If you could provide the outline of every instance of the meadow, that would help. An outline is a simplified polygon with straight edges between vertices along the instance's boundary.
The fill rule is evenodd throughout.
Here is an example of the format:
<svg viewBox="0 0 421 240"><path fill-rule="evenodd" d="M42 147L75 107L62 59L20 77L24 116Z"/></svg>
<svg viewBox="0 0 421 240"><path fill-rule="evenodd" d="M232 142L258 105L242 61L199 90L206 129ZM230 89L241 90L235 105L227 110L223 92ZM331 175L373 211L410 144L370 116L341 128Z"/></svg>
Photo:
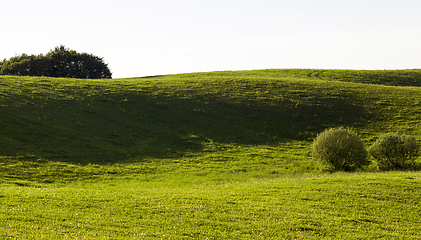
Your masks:
<svg viewBox="0 0 421 240"><path fill-rule="evenodd" d="M416 168L405 171L380 172L374 160L366 169L352 173L331 173L311 156L311 144L317 134L330 127L348 126L358 133L368 148L381 133L397 131L420 138L421 97L420 92L421 70L369 71L343 70L273 69L268 70L196 73L139 78L97 80L36 77L0 76L0 236L4 239L260 239L420 239L420 200L421 164L418 158Z"/></svg>

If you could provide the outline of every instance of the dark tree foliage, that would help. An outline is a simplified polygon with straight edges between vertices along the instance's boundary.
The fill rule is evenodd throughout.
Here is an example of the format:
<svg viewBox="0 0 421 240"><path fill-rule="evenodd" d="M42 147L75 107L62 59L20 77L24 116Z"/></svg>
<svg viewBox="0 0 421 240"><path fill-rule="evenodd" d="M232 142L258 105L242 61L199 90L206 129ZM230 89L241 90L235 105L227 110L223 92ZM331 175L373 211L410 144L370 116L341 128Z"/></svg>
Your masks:
<svg viewBox="0 0 421 240"><path fill-rule="evenodd" d="M49 52L45 55L42 54L38 55L30 55L24 54L10 58L11 59L0 62L0 75L40 76L73 78L87 78L92 79L107 78L111 78L112 74L109 69L107 64L105 64L102 58L86 53L78 53L63 46L59 46Z"/></svg>

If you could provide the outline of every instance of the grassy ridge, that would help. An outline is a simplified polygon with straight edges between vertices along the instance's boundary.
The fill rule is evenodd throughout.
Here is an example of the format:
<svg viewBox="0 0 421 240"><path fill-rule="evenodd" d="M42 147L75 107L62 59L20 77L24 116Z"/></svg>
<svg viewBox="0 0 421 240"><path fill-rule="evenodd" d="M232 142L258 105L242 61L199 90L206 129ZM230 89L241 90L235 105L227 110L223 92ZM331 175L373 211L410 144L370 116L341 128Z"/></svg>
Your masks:
<svg viewBox="0 0 421 240"><path fill-rule="evenodd" d="M305 78L326 80L333 81L339 81L360 83L373 84L392 86L421 86L421 69L395 70L337 70L315 69L270 69L272 70L246 71L242 71L241 74L255 77L268 76L279 78L280 77L286 77ZM237 72L232 72L233 77L239 73ZM208 73L212 75L216 73Z"/></svg>
<svg viewBox="0 0 421 240"><path fill-rule="evenodd" d="M0 76L0 228L0 238L49 239L84 238L88 239L191 238L251 239L263 238L282 239L406 239L420 239L420 174L416 172L371 173L377 171L375 164L370 165L367 173L325 175L324 168L310 157L312 139L327 127L348 126L358 132L368 146L381 132L400 131L420 139L421 97L419 87L384 86L389 85L417 86L419 70L390 71L282 70L197 73L130 79L96 80Z"/></svg>
<svg viewBox="0 0 421 240"><path fill-rule="evenodd" d="M199 164L204 175L208 170L224 169L224 172L235 172L278 173L320 171L320 167L309 156L311 142L316 134L331 126L348 126L354 128L369 144L380 132L399 131L417 136L421 135L418 120L421 116L419 105L421 100L419 88L391 87L305 78L275 77L284 74L285 70L267 70L261 71L222 72L173 75L138 79L90 80L19 77L2 76L0 82L0 153L4 156L3 176L25 180L25 176L32 180L53 181L84 175L87 170L87 176L101 176L106 173L117 174L125 172L152 173L164 173L168 171L179 171L180 166L188 166L187 171ZM34 175L33 169L46 167L47 173ZM90 164L95 167L79 170L80 164ZM263 159L268 162L264 168L259 163ZM26 166L32 166L23 173L19 172ZM256 164L244 164L244 159ZM20 168L9 168L11 164ZM227 163L233 165L227 169Z"/></svg>

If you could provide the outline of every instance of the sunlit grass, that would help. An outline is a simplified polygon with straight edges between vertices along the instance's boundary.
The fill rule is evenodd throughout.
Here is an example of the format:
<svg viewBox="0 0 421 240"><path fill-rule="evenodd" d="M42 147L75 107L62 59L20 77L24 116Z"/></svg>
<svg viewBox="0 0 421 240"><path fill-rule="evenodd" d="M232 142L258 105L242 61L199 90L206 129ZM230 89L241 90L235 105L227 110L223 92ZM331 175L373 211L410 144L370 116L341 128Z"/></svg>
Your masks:
<svg viewBox="0 0 421 240"><path fill-rule="evenodd" d="M398 87L419 85L419 70L388 71L288 70L271 70L181 74L147 78L100 80L0 76L0 234L0 238L35 239L101 238L120 239L152 238L245 239L269 238L276 239L419 239L419 184L421 179L418 172L379 172L375 162L359 173L327 173L325 167L311 157L311 145L315 136L328 127L350 127L361 136L368 148L381 133L396 131L411 135L420 140L421 96L419 87Z"/></svg>
<svg viewBox="0 0 421 240"><path fill-rule="evenodd" d="M254 239L258 238L283 239L420 239L420 186L421 174L412 172L396 173L383 174L337 174L328 176L283 178L270 180L252 180L239 182L207 183L198 184L190 183L167 185L163 182L149 183L139 179L106 181L99 183L76 182L65 186L47 185L49 186L27 187L8 185L2 185L0 212L1 237L61 239L72 238L99 239L103 238L122 239L155 238L162 239L185 238Z"/></svg>

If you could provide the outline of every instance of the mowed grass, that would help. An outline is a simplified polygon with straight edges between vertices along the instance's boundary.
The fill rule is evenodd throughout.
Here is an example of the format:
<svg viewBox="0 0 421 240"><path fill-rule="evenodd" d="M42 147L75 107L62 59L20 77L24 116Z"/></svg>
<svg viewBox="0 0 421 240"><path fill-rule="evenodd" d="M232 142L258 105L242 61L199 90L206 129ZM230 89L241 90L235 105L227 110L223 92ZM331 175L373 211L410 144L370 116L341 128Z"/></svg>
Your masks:
<svg viewBox="0 0 421 240"><path fill-rule="evenodd" d="M417 239L419 234L420 210L418 205L420 176L418 172L401 172L379 173L375 161L361 173L331 174L311 157L311 143L315 136L326 128L338 126L350 127L360 135L368 147L382 133L397 131L420 138L421 96L418 85L420 81L419 70L385 71L313 70L281 69L252 71L197 73L130 79L98 80L0 76L0 222L2 238L85 238L89 239L112 238L166 238L230 239L234 238L313 239L357 239L382 238ZM420 168L418 161L414 171Z"/></svg>
<svg viewBox="0 0 421 240"><path fill-rule="evenodd" d="M419 203L421 199L420 187L421 179L420 173L389 172L391 173L353 174L336 174L307 177L302 177L222 183L190 184L175 184L147 183L142 179L137 179L91 183L79 182L62 186L38 186L26 187L11 185L2 185L0 212L1 238L32 239L200 239L390 239L420 239L421 208Z"/></svg>

